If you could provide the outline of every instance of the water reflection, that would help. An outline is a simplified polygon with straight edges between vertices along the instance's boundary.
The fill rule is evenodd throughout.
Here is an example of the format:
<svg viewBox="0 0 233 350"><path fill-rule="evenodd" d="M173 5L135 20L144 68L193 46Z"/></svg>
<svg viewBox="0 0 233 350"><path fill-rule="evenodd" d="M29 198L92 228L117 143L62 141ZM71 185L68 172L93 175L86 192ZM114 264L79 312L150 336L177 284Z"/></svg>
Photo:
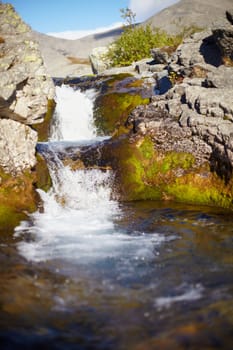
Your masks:
<svg viewBox="0 0 233 350"><path fill-rule="evenodd" d="M144 349L230 349L232 344L233 309L232 304L232 237L233 223L232 213L212 208L200 208L151 202L121 204L122 216L115 219L115 229L138 238L143 234L153 237L154 232L165 239L160 244L154 246L153 257L143 260L134 258L122 259L119 251L116 259L107 259L104 264L78 264L60 259L44 262L28 262L18 254L16 247L17 242L12 233L1 236L0 249L0 269L1 273L0 284L0 333L1 349L83 349Z"/></svg>

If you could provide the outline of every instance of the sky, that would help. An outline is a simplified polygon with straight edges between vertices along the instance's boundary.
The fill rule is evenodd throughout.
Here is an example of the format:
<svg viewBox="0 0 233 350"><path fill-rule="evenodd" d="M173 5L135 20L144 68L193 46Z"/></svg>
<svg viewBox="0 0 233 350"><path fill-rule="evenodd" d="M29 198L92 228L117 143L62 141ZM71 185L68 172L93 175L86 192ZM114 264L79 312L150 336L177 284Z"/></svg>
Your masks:
<svg viewBox="0 0 233 350"><path fill-rule="evenodd" d="M128 7L135 13L137 22L143 21L162 9L171 5L180 0L7 0L2 3L11 3L25 22L31 26L35 30L47 34L70 39L75 39L95 32L100 32L120 26L124 20L121 17L120 9Z"/></svg>

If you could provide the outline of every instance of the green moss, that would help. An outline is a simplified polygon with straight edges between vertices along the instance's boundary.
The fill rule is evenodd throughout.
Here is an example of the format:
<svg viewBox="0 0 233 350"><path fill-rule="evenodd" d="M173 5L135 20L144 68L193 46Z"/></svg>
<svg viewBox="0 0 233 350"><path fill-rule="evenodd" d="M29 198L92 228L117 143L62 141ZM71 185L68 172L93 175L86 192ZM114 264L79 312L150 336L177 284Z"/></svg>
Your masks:
<svg viewBox="0 0 233 350"><path fill-rule="evenodd" d="M142 155L145 159L150 159L154 156L155 152L154 147L152 140L148 137L145 137L139 147L139 149Z"/></svg>
<svg viewBox="0 0 233 350"><path fill-rule="evenodd" d="M10 206L6 205L0 204L0 233L2 234L7 233L11 233L13 230L20 222L21 221L26 218L26 214L23 212L21 212Z"/></svg>
<svg viewBox="0 0 233 350"><path fill-rule="evenodd" d="M149 104L149 98L142 98L139 94L119 93L114 92L102 95L97 98L95 111L94 112L94 118L97 129L99 134L112 135L121 127L121 133L127 132L127 130L124 126L128 116L133 109L137 106L141 104Z"/></svg>
<svg viewBox="0 0 233 350"><path fill-rule="evenodd" d="M177 201L189 203L194 203L198 204L211 205L228 208L232 208L233 204L233 200L232 193L231 189L224 186L223 182L215 175L217 174L209 173L209 177L202 177L197 173L193 172L183 177L177 179L171 184L166 187L166 192L171 196Z"/></svg>
<svg viewBox="0 0 233 350"><path fill-rule="evenodd" d="M37 154L37 162L35 170L36 172L36 181L35 183L37 188L39 188L45 191L46 192L50 189L52 185L52 181L48 170L47 164L43 157L39 154Z"/></svg>
<svg viewBox="0 0 233 350"><path fill-rule="evenodd" d="M176 170L174 169L180 168L184 170L190 169L194 165L195 161L195 159L193 155L188 153L180 152L170 152L166 154L165 155L161 163L161 170L164 174L165 173L171 170Z"/></svg>
<svg viewBox="0 0 233 350"><path fill-rule="evenodd" d="M40 142L47 141L49 136L50 126L52 118L56 104L54 100L53 99L49 99L51 100L48 100L48 107L47 112L44 118L44 121L41 123L33 125L33 127L38 133L38 141Z"/></svg>
<svg viewBox="0 0 233 350"><path fill-rule="evenodd" d="M26 213L35 211L37 207L37 196L34 185L35 181L35 175L33 172L27 171L22 174L18 174L16 177L6 173L0 168L0 178L1 182L0 189L0 220L1 232L6 231L15 227L22 219L26 217Z"/></svg>
<svg viewBox="0 0 233 350"><path fill-rule="evenodd" d="M216 174L211 172L208 165L197 167L195 163L195 159L192 154L181 152L169 152L161 153L154 149L153 141L148 136L134 141L125 137L119 140L118 144L112 156L116 162L118 186L123 200L169 200L187 203L218 206L228 208L233 208L233 199L232 182L226 186L223 180L219 178Z"/></svg>
<svg viewBox="0 0 233 350"><path fill-rule="evenodd" d="M108 88L110 88L114 87L116 83L130 77L134 77L129 73L118 73L120 74L116 74L112 76L105 82Z"/></svg>

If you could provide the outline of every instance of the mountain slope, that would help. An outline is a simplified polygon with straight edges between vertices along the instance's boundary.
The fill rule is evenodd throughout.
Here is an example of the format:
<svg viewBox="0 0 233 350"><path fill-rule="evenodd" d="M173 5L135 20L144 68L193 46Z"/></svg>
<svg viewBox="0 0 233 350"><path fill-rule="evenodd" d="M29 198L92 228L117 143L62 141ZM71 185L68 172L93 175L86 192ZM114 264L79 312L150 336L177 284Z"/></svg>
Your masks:
<svg viewBox="0 0 233 350"><path fill-rule="evenodd" d="M225 13L227 9L233 9L233 0L182 0L177 3L165 9L151 17L144 23L146 24L151 23L153 27L158 27L166 31L171 34L175 34L180 32L186 27L194 26L202 28L210 27L211 28L221 26L227 23Z"/></svg>

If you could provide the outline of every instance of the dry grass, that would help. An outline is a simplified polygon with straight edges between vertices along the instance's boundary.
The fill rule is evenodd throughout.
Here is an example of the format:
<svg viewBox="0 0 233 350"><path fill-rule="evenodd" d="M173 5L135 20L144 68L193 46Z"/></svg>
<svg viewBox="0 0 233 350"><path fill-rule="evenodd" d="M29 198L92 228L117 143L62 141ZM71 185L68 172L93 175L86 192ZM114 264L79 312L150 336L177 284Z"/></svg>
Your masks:
<svg viewBox="0 0 233 350"><path fill-rule="evenodd" d="M233 67L233 60L229 57L224 57L223 59L223 63L224 65L229 67Z"/></svg>
<svg viewBox="0 0 233 350"><path fill-rule="evenodd" d="M194 66L193 66L191 74L191 78L206 78L209 71L206 69L198 65Z"/></svg>
<svg viewBox="0 0 233 350"><path fill-rule="evenodd" d="M67 57L71 64L86 64L90 65L90 62L88 58L82 58L70 56Z"/></svg>

